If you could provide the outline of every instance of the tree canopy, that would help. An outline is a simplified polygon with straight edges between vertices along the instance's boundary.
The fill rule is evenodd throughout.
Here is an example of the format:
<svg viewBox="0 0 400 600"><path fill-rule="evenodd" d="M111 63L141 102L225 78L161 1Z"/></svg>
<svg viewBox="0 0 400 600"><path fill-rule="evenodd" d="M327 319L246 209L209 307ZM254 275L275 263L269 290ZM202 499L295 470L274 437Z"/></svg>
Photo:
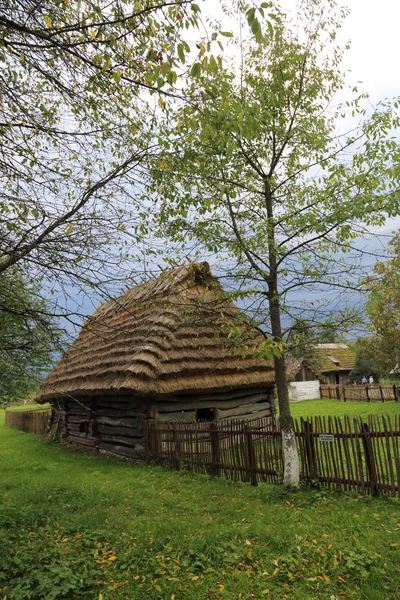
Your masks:
<svg viewBox="0 0 400 600"><path fill-rule="evenodd" d="M6 0L0 7L0 203L0 273L19 263L29 275L68 285L83 286L120 279L126 275L133 250L124 239L124 232L129 226L134 239L140 225L142 205L138 192L143 170L143 162L156 148L153 131L155 106L176 94L177 69L191 49L180 33L197 23L199 7L188 0L150 0L143 2L91 0L77 3L25 0Z"/></svg>
<svg viewBox="0 0 400 600"><path fill-rule="evenodd" d="M0 403L3 404L21 399L37 386L46 371L51 367L57 351L61 352L60 337L60 332L51 318L51 314L44 300L39 300L37 285L26 282L20 272L15 267L8 270L0 279Z"/></svg>

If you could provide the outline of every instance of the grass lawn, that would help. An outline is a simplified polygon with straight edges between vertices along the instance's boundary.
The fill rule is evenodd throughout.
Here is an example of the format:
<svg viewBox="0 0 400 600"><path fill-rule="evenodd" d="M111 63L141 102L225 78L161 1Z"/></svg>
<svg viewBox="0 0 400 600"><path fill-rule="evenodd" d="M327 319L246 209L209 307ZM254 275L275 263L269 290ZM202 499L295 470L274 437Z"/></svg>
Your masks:
<svg viewBox="0 0 400 600"><path fill-rule="evenodd" d="M396 415L400 414L400 402L345 402L332 399L322 399L318 400L310 400L293 403L290 406L293 417L306 417L323 415L328 416L343 416L343 415L368 417L369 414L378 415Z"/></svg>
<svg viewBox="0 0 400 600"><path fill-rule="evenodd" d="M49 409L51 405L47 403L43 405L41 405L31 402L27 403L29 404L10 405L7 409L9 411L21 411L42 410Z"/></svg>
<svg viewBox="0 0 400 600"><path fill-rule="evenodd" d="M0 447L2 470L0 481L0 600L205 600L250 599L303 600L324 599L392 600L400 596L400 502L396 499L364 497L320 491L302 491L295 494L286 493L279 487L264 485L257 487L150 466L139 466L66 449L35 436L6 428L0 412Z"/></svg>

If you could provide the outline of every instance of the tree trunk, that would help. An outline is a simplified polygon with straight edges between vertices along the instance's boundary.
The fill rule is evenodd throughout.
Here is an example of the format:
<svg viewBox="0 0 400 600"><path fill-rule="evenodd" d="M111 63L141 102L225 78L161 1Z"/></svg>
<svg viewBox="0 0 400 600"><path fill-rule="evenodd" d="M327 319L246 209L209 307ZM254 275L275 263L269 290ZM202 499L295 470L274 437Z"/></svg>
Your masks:
<svg viewBox="0 0 400 600"><path fill-rule="evenodd" d="M290 411L285 356L274 357L275 376L280 416L279 420L282 434L284 468L283 483L284 487L297 489L299 485L299 459L292 417ZM282 333L280 307L280 301L278 291L278 276L275 240L275 229L273 215L273 205L269 183L265 181L265 199L268 216L268 240L270 275L268 282L268 297L269 303L272 335L276 341L282 342Z"/></svg>

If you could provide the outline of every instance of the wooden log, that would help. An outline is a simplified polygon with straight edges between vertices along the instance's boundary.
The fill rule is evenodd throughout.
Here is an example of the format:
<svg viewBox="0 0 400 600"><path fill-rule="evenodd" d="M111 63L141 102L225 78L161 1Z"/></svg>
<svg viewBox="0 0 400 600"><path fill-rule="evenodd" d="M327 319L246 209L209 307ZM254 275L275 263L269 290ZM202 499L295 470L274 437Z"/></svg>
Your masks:
<svg viewBox="0 0 400 600"><path fill-rule="evenodd" d="M86 425L84 422L80 423L70 423L68 422L67 424L68 430L75 431L82 431L81 429L81 425L85 426L83 427L88 427L88 422L86 422Z"/></svg>
<svg viewBox="0 0 400 600"><path fill-rule="evenodd" d="M250 413L245 415L242 414L237 416L229 417L220 420L225 421L233 421L240 420L251 421L259 419L266 417L272 416L272 414L270 408L266 409L266 410L254 413Z"/></svg>
<svg viewBox="0 0 400 600"><path fill-rule="evenodd" d="M134 438L130 437L119 436L109 435L101 435L100 444L103 442L106 442L114 444L119 444L133 448L138 443L142 442L142 436L138 436Z"/></svg>
<svg viewBox="0 0 400 600"><path fill-rule="evenodd" d="M94 447L95 445L95 440L93 439L83 437L79 437L75 435L69 435L67 436L69 437L65 438L67 442L70 442L75 443L79 445L82 445Z"/></svg>
<svg viewBox="0 0 400 600"><path fill-rule="evenodd" d="M77 416L68 414L67 417L68 426L69 425L80 423L88 422L91 420L89 416L87 415Z"/></svg>
<svg viewBox="0 0 400 600"><path fill-rule="evenodd" d="M265 403L260 403L244 405L239 407L227 410L217 410L217 419L221 419L228 418L241 415L248 415L249 413L253 413L263 411L266 409L270 410L270 402L263 402Z"/></svg>
<svg viewBox="0 0 400 600"><path fill-rule="evenodd" d="M126 399L120 399L125 397L118 397L117 401L115 397L101 397L96 400L96 407L103 408L124 409L128 408L133 409L137 408L141 404L146 404L149 402L138 399L132 399L132 397L127 396Z"/></svg>
<svg viewBox="0 0 400 600"><path fill-rule="evenodd" d="M77 413L84 412L88 411L93 408L92 404L90 403L85 403L87 404L70 401L67 403L66 410L69 412L75 412Z"/></svg>
<svg viewBox="0 0 400 600"><path fill-rule="evenodd" d="M187 403L191 405L198 400L206 402L208 406L209 401L225 401L258 394L264 394L270 392L270 387L266 388L258 387L260 388L245 388L232 390L222 391L218 393L210 394L203 393L200 398L199 394L167 396L163 397L162 401L166 403L183 403L186 407ZM207 409L207 406L203 407Z"/></svg>
<svg viewBox="0 0 400 600"><path fill-rule="evenodd" d="M192 421L196 420L196 411L180 411L178 412L159 413L157 419L159 421Z"/></svg>
<svg viewBox="0 0 400 600"><path fill-rule="evenodd" d="M228 409L237 407L246 404L255 403L262 400L268 400L268 395L266 391L259 394L255 394L230 400L223 400L220 396L218 400L205 400L202 395L200 400L184 403L172 403L168 404L164 403L155 403L150 406L159 411L159 413L170 412L174 412L182 410L208 408Z"/></svg>
<svg viewBox="0 0 400 600"><path fill-rule="evenodd" d="M100 434L113 435L113 434L117 435L121 435L127 437L139 437L141 434L141 429L132 427L120 427L104 425L98 425L98 431Z"/></svg>
<svg viewBox="0 0 400 600"><path fill-rule="evenodd" d="M128 447L101 441L100 444L100 449L119 455L132 458L138 458L139 455L137 451L133 448Z"/></svg>
<svg viewBox="0 0 400 600"><path fill-rule="evenodd" d="M102 416L97 419L97 423L100 424L114 426L118 426L127 427L131 426L133 427L138 426L138 419L134 418L115 418Z"/></svg>
<svg viewBox="0 0 400 600"><path fill-rule="evenodd" d="M98 417L102 416L106 416L116 418L137 417L138 413L138 408L128 407L128 405L126 409L115 409L114 407L106 408L97 408L95 412Z"/></svg>

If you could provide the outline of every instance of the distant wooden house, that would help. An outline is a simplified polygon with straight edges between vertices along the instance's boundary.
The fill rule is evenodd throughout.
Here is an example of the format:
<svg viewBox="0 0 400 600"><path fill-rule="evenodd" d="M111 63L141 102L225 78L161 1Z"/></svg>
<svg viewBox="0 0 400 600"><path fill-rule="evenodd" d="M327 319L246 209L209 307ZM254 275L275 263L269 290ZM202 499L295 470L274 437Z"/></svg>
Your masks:
<svg viewBox="0 0 400 600"><path fill-rule="evenodd" d="M325 380L321 374L311 362L305 359L299 359L289 358L286 360L287 368L287 376L289 381L296 382L302 382L320 380Z"/></svg>
<svg viewBox="0 0 400 600"><path fill-rule="evenodd" d="M347 384L349 381L349 374L354 367L355 359L355 354L346 344L337 342L337 343L316 344L316 348L320 361L320 372L324 377L328 385L343 384Z"/></svg>
<svg viewBox="0 0 400 600"><path fill-rule="evenodd" d="M237 306L228 301L217 279L213 277L207 263L183 266L131 289L120 297L101 306L87 322L75 342L42 384L36 399L40 403L51 402L50 435L72 444L95 448L102 452L125 457L139 457L143 454L142 426L145 419L177 420L252 419L274 415L274 370L271 362L255 358L252 350L261 338Z"/></svg>

